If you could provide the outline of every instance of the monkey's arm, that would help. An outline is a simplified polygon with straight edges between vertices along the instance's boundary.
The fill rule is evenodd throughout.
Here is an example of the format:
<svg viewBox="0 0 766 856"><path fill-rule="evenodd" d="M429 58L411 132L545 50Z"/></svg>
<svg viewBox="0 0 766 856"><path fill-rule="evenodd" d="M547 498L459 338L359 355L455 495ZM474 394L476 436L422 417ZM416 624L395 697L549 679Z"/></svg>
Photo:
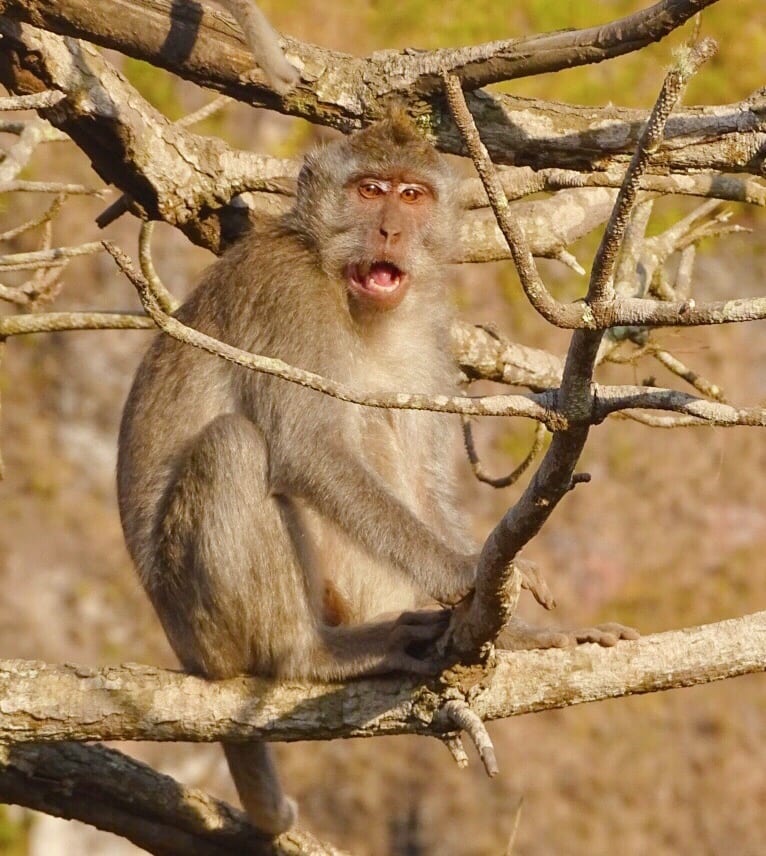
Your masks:
<svg viewBox="0 0 766 856"><path fill-rule="evenodd" d="M452 549L392 493L390 489L362 458L344 446L340 439L328 441L326 434L322 439L303 438L318 451L296 466L289 460L275 465L276 489L301 498L334 523L376 557L394 564L412 576L419 586L432 597L443 603L455 603L471 588L475 576L476 556L463 554Z"/></svg>

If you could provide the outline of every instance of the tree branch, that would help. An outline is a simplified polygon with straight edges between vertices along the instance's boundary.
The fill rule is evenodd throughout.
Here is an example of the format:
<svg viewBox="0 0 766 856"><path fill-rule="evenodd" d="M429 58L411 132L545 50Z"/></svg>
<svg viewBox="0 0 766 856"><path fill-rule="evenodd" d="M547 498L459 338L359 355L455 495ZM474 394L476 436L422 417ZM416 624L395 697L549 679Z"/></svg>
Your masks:
<svg viewBox="0 0 766 856"><path fill-rule="evenodd" d="M263 77L251 74L252 58L236 25L229 17L194 4L173 3L169 0L60 0L0 0L0 14L119 50L242 101L274 109L349 132L379 116L392 95L410 105L443 151L465 155L461 138L446 124L439 77L446 61L442 52L385 51L364 60L285 39L287 57L300 68L302 83L283 98L267 86ZM646 117L642 111L613 108L576 107L477 91L468 95L469 106L482 130L487 147L495 163L599 171L628 162ZM628 44L634 50L677 27L707 4L709 0L668 0L618 22L574 33L559 33L447 52L447 63L469 87L487 75L496 80L504 49L512 52L508 76L539 72L594 59L600 51L599 34L614 36L620 31L638 36ZM715 170L762 174L766 136L761 118L765 96L760 92L741 104L690 109L677 115L667 128L666 141L652 162L659 171ZM17 51L13 36L20 31L15 24L3 28L8 50Z"/></svg>
<svg viewBox="0 0 766 856"><path fill-rule="evenodd" d="M252 856L342 856L341 851L303 832L292 830L271 843L260 836L242 812L194 788L188 787L113 749L69 743L46 744L29 743L0 746L0 801L29 807L64 819L76 819L124 837L143 849L158 856L227 856L246 853Z"/></svg>
<svg viewBox="0 0 766 856"><path fill-rule="evenodd" d="M220 89L243 84L242 75L253 66L245 42L228 15L200 5L184 6L165 0L103 0L97 5L84 0L1 0L0 13L62 35L74 36L134 56L208 86L212 76ZM398 90L411 90L422 95L435 93L442 70L457 76L468 91L492 83L599 62L634 51L661 40L715 0L663 0L650 7L602 26L486 43L475 46L426 52L382 51L365 61L389 79L395 72ZM285 37L286 55L301 69L304 85L318 67L333 66L345 73L360 60ZM268 86L263 74L253 74L253 85L261 99L273 98L274 88Z"/></svg>
<svg viewBox="0 0 766 856"><path fill-rule="evenodd" d="M495 652L493 664L476 682L476 672L470 670L463 688L459 669L425 685L422 678L395 675L336 684L278 684L259 678L245 676L216 682L178 672L134 664L96 668L12 660L0 661L0 741L10 744L71 740L236 741L302 741L412 733L439 736L455 731L442 715L443 704L455 698L467 701L472 711L485 721L623 696L695 685L766 670L766 611L743 617L649 636L607 648L594 644L542 651Z"/></svg>

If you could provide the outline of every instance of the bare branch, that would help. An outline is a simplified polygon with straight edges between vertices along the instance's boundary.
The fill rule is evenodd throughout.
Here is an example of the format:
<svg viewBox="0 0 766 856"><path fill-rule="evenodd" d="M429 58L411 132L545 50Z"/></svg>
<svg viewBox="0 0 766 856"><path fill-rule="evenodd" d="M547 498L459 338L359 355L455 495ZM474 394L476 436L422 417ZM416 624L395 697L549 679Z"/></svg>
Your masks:
<svg viewBox="0 0 766 856"><path fill-rule="evenodd" d="M97 253L104 250L102 242L92 242L73 247L61 247L52 249L4 255L0 257L0 270L16 270L58 267L64 262L75 257Z"/></svg>
<svg viewBox="0 0 766 856"><path fill-rule="evenodd" d="M156 329L154 322L143 313L115 311L111 312L60 312L14 315L0 315L0 337L4 338L17 335L70 331L93 330Z"/></svg>
<svg viewBox="0 0 766 856"><path fill-rule="evenodd" d="M614 297L614 285L612 280L618 252L633 209L637 201L640 179L647 169L649 161L659 148L663 138L666 124L670 114L678 102L688 82L701 66L717 52L717 46L713 39L705 39L689 51L667 75L655 105L643 131L636 150L627 172L595 258L587 299L592 306L611 301Z"/></svg>
<svg viewBox="0 0 766 856"><path fill-rule="evenodd" d="M122 836L148 852L162 856L228 856L247 853L251 856L344 856L339 850L297 830L292 830L272 842L264 839L249 823L243 813L195 788L188 787L113 749L69 743L43 744L0 746L0 801L33 808L65 819L76 819Z"/></svg>
<svg viewBox="0 0 766 856"><path fill-rule="evenodd" d="M7 111L37 109L49 107L53 106L66 97L64 93L53 90L25 95L15 95L8 97L0 97L0 111Z"/></svg>
<svg viewBox="0 0 766 856"><path fill-rule="evenodd" d="M4 152L4 157L0 165L0 191L5 191L8 183L14 180L17 176L27 165L38 144L43 140L48 124L42 119L36 118L27 122L17 141Z"/></svg>
<svg viewBox="0 0 766 856"><path fill-rule="evenodd" d="M530 466L542 448L546 432L544 426L538 425L532 447L520 464L507 476L496 478L489 476L484 469L478 457L475 446L470 422L467 417L462 417L462 424L465 449L475 477L481 482L496 488L504 488L510 486L516 482Z"/></svg>
<svg viewBox="0 0 766 856"><path fill-rule="evenodd" d="M452 756L459 769L466 769L469 765L469 760L464 747L460 733L456 733L447 735L442 738L442 741Z"/></svg>
<svg viewBox="0 0 766 856"><path fill-rule="evenodd" d="M704 420L707 424L725 427L737 426L766 427L766 407L737 408L719 401L709 401L676 390L652 387L628 386L606 386L594 384L593 389L594 402L591 417L595 423L619 410L640 409L663 410L682 414Z"/></svg>
<svg viewBox="0 0 766 856"><path fill-rule="evenodd" d="M666 368L688 383L702 394L717 401L725 403L727 399L720 387L703 377L687 366L675 356L663 349L650 349L652 356Z"/></svg>
<svg viewBox="0 0 766 856"><path fill-rule="evenodd" d="M646 174L641 176L639 186L640 191L670 195L686 195L736 201L762 206L766 205L766 185L757 178L744 175L692 174L671 173L666 175ZM507 198L511 201L534 193L559 191L564 189L598 187L619 189L625 178L625 169L621 167L597 172L582 172L571 170L551 168L535 170L528 166L518 167L506 167L498 171L499 178ZM466 180L461 191L461 201L469 209L486 207L489 202L480 180Z"/></svg>
<svg viewBox="0 0 766 856"><path fill-rule="evenodd" d="M509 342L486 327L476 326L459 321L451 328L453 349L461 369L471 379L488 379L512 385L524 386L536 391L559 387L563 371L563 360L545 351Z"/></svg>
<svg viewBox="0 0 766 856"><path fill-rule="evenodd" d="M586 324L587 307L563 304L553 298L540 277L523 231L509 212L508 202L489 155L481 140L464 98L458 77L445 74L444 81L449 105L455 122L462 134L481 180L500 229L508 245L524 291L534 308L547 320L556 325L577 327Z"/></svg>
<svg viewBox="0 0 766 856"><path fill-rule="evenodd" d="M345 401L377 408L423 410L447 413L464 413L470 415L508 415L525 416L562 427L556 414L548 408L546 394L487 396L472 398L463 396L429 395L396 392L379 394L371 394L356 392L337 382L287 364L278 359L250 353L228 345L187 326L161 310L157 297L152 292L150 283L139 274L128 257L117 247L106 241L102 244L113 257L120 268L136 288L146 312L161 330L176 339L253 371L269 374Z"/></svg>
<svg viewBox="0 0 766 856"><path fill-rule="evenodd" d="M151 242L154 226L154 221L145 221L141 227L139 238L139 256L142 274L146 279L153 294L162 312L170 315L179 306L179 302L166 288L155 270L151 254Z"/></svg>
<svg viewBox="0 0 766 856"><path fill-rule="evenodd" d="M65 200L65 196L61 193L42 214L37 217L7 231L0 234L0 241L5 241L12 240L29 231L49 222L54 219L61 209Z"/></svg>
<svg viewBox="0 0 766 856"><path fill-rule="evenodd" d="M472 47L424 52L382 51L365 61L285 38L286 51L301 69L300 101L312 95L308 85L327 68L335 68L345 77L366 81L376 79L400 92L410 91L422 97L437 92L442 71L457 75L467 90L492 83L597 62L637 50L666 36L714 0L664 0L651 7L603 26L533 36L525 39L498 41ZM289 96L279 101L260 75L254 75L250 91L244 94L242 76L252 64L246 42L225 16L206 8L201 17L167 0L101 0L102 13L85 0L68 0L52 5L39 0L1 0L0 13L63 35L74 36L143 59L201 84L224 91L239 87L239 97L287 109L296 109ZM163 41L169 28L191 48L181 54ZM352 74L365 64L371 67L367 74Z"/></svg>
<svg viewBox="0 0 766 856"><path fill-rule="evenodd" d="M469 605L451 628L453 646L462 656L486 657L487 646L500 632L510 607L508 598L513 596L513 560L524 546L540 529L560 500L574 486L574 470L587 438L595 403L592 379L603 333L597 330L577 329L572 337L556 405L566 417L567 427L556 433L538 471L520 499L504 516L489 535L481 552L474 595ZM679 68L669 72L627 173L593 268L583 315L578 325L586 329L592 322L587 313L614 306L613 292L607 292L606 283L610 284L614 266L637 195L637 179L647 161L646 149L655 149L662 137L665 124L689 76L711 51L712 44L704 41L682 58ZM479 136L456 77L444 76L451 111L469 149L503 233L508 241L524 289L533 305L545 317L565 321L573 306L561 307L545 289L526 245L524 237L507 216L508 206L491 162Z"/></svg>
<svg viewBox="0 0 766 856"><path fill-rule="evenodd" d="M3 704L0 710L0 740L10 744L72 740L179 740L196 742L320 740L411 733L440 737L455 731L441 713L445 702L455 699L461 688L459 672L448 672L446 685L437 679L424 686L422 678L394 675L339 684L276 684L257 677L240 677L222 681L210 681L183 673L135 664L97 668L8 660L0 662L0 686ZM495 652L492 667L477 684L473 670L466 678L472 689L463 691L470 708L482 722L627 695L690 686L766 670L766 611L743 617L649 636L607 648L592 644L542 651Z"/></svg>

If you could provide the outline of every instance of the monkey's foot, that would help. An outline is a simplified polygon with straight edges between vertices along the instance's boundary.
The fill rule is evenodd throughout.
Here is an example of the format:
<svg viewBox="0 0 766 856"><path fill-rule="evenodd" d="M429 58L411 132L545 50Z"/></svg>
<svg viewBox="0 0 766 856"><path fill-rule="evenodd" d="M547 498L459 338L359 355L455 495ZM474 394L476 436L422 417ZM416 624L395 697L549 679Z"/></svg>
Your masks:
<svg viewBox="0 0 766 856"><path fill-rule="evenodd" d="M390 625L390 629L386 641L387 650L382 665L382 671L403 671L416 674L432 675L438 673L443 667L443 660L432 652L432 643L442 636L447 627L452 610L427 608L422 610L402 612Z"/></svg>
<svg viewBox="0 0 766 856"><path fill-rule="evenodd" d="M502 632L496 641L496 647L506 650L521 650L571 647L575 645L590 642L606 647L615 646L619 640L636 640L641 635L634 629L618 623L611 622L587 628L569 631L560 629L551 630L530 625L518 618L513 618Z"/></svg>
<svg viewBox="0 0 766 856"><path fill-rule="evenodd" d="M298 804L294 799L285 795L282 795L281 801L277 812L265 819L261 817L252 818L260 833L266 838L274 838L285 832L289 831L296 823L298 818Z"/></svg>

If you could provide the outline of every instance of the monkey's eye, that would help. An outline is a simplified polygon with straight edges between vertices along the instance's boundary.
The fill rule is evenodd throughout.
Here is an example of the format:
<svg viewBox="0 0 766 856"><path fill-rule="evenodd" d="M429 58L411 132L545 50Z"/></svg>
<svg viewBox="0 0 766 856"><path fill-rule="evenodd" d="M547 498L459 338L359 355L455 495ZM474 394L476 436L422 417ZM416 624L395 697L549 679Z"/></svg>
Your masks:
<svg viewBox="0 0 766 856"><path fill-rule="evenodd" d="M403 201L411 204L419 201L424 194L423 190L417 187L411 186L407 186L401 190L400 195Z"/></svg>
<svg viewBox="0 0 766 856"><path fill-rule="evenodd" d="M372 199L380 197L384 191L380 185L371 181L364 181L358 187L358 192L363 198Z"/></svg>

